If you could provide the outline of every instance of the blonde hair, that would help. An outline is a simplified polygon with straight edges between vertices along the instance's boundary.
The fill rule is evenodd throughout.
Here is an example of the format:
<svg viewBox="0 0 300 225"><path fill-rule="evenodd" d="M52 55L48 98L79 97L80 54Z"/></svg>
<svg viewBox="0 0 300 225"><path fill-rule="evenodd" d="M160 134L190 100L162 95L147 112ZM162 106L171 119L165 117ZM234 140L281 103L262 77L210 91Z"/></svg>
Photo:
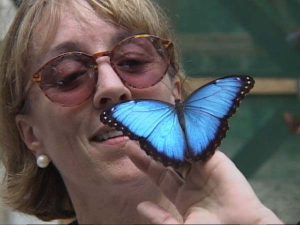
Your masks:
<svg viewBox="0 0 300 225"><path fill-rule="evenodd" d="M49 220L74 217L75 213L64 183L56 168L52 165L44 169L39 169L36 165L34 156L27 148L21 139L16 126L15 118L23 104L27 85L29 81L32 62L36 59L33 49L33 41L37 28L42 21L47 21L47 25L41 29L49 35L45 35L48 39L44 41L44 48L40 51L47 51L47 43L51 42L65 5L71 6L73 0L23 0L12 25L6 36L2 45L0 61L0 128L1 158L6 170L4 181L4 198L6 203L14 209L29 214L34 215L43 220ZM158 6L149 0L84 0L91 5L95 12L118 26L125 27L128 31L152 34L167 39L172 39L167 18ZM177 54L175 54L171 65L176 69L178 77L183 77L183 73L180 67Z"/></svg>

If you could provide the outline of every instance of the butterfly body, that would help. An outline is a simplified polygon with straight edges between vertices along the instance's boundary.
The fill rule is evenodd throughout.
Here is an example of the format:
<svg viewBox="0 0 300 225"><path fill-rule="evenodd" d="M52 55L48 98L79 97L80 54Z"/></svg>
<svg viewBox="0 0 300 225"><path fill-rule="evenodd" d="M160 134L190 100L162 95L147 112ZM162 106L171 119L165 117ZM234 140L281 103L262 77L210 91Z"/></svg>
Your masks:
<svg viewBox="0 0 300 225"><path fill-rule="evenodd" d="M176 167L189 163L190 161L205 160L211 156L224 138L228 129L228 119L235 111L244 95L254 86L254 80L248 76L233 76L221 78L211 82L195 91L184 101L176 100L175 105L157 100L143 99L126 101L118 104L106 110L101 114L100 118L103 123L122 131L132 139L139 141L141 148L155 159L160 161L167 166L170 165Z"/></svg>
<svg viewBox="0 0 300 225"><path fill-rule="evenodd" d="M180 99L176 99L175 102L175 108L181 127L185 133L185 127L184 112L184 105L181 101Z"/></svg>

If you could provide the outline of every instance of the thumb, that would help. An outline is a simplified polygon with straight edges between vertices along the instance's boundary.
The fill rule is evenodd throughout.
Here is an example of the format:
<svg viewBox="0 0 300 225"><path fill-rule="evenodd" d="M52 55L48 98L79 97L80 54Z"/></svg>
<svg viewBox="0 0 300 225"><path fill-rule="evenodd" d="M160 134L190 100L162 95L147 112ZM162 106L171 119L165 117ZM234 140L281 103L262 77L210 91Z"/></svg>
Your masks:
<svg viewBox="0 0 300 225"><path fill-rule="evenodd" d="M137 142L130 140L123 146L123 149L127 155L137 167L143 171L147 170L149 167L151 163L152 159L146 154L144 150L142 150Z"/></svg>
<svg viewBox="0 0 300 225"><path fill-rule="evenodd" d="M152 224L179 224L179 223L173 216L173 215L161 207L156 204L146 201L148 202L143 202L138 205L137 207L137 211L143 216Z"/></svg>

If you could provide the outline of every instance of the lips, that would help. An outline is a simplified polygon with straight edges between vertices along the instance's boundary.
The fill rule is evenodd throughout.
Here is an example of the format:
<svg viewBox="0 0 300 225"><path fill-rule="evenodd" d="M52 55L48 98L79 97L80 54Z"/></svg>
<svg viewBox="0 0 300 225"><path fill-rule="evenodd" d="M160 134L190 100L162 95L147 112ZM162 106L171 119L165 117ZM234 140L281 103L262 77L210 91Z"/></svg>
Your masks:
<svg viewBox="0 0 300 225"><path fill-rule="evenodd" d="M99 142L103 142L107 140L115 138L124 136L123 132L122 131L110 130L109 131L101 132L97 133L96 135L91 138L91 141Z"/></svg>

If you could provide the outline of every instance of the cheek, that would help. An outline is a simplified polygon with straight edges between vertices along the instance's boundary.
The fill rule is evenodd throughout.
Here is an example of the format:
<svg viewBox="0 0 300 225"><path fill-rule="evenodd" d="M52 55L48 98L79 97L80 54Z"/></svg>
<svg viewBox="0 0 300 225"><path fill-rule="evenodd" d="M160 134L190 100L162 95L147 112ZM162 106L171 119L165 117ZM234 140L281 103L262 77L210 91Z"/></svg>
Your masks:
<svg viewBox="0 0 300 225"><path fill-rule="evenodd" d="M169 91L164 90L157 88L147 88L147 90L136 90L132 91L132 95L134 99L151 99L163 101L172 103L173 97L171 92Z"/></svg>
<svg viewBox="0 0 300 225"><path fill-rule="evenodd" d="M39 101L40 104L36 105L32 110L33 117L36 122L37 131L43 142L45 148L52 148L58 145L64 145L64 143L69 141L70 138L75 137L82 131L83 127L82 127L88 117L83 115L81 110L79 108L75 108L61 107L52 103L48 101L44 100L45 101Z"/></svg>
<svg viewBox="0 0 300 225"><path fill-rule="evenodd" d="M47 113L43 114L43 116L48 118L43 119L40 121L39 130L42 140L44 150L49 156L58 169L62 172L66 171L69 172L68 168L72 168L76 167L76 162L79 167L77 157L83 158L86 156L83 154L79 154L86 152L82 148L86 146L87 140L87 128L84 124L90 124L87 120L87 118L90 118L90 114L84 116L82 112L78 112L77 110L65 109L60 109L50 110L54 108L49 107Z"/></svg>
<svg viewBox="0 0 300 225"><path fill-rule="evenodd" d="M83 134L85 134L87 129L88 124L90 124L90 118L92 118L91 114L87 112L82 110L72 109L67 109L67 108L55 112L52 117L52 120L48 122L48 126L53 128L51 132L53 136L61 140L61 139L65 139L66 142L72 142L71 140L77 139L77 138L81 139Z"/></svg>
<svg viewBox="0 0 300 225"><path fill-rule="evenodd" d="M149 88L141 89L132 89L131 92L134 99L151 99L163 101L173 104L175 103L175 98L173 94L173 90L174 88L169 80L170 79L163 80L157 84Z"/></svg>

